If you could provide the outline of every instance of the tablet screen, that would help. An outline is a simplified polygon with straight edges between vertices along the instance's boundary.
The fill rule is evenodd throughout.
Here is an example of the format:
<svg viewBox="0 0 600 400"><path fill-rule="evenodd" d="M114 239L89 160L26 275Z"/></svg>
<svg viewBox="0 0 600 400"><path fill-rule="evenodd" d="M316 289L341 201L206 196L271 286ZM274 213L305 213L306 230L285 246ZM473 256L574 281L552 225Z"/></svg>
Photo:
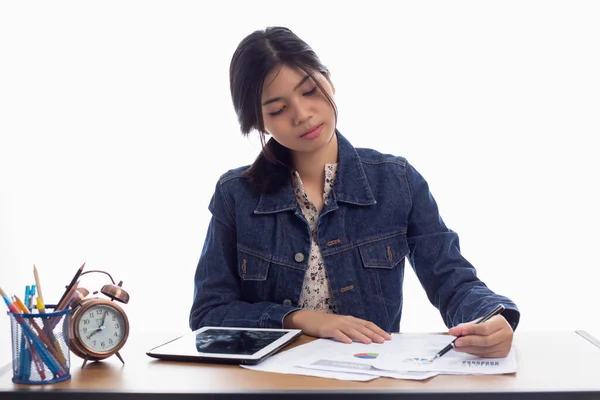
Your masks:
<svg viewBox="0 0 600 400"><path fill-rule="evenodd" d="M171 360L177 360L207 362L221 362L247 364L255 364L274 353L300 336L302 332L296 329L274 329L219 327L204 327L149 350L146 354L152 357Z"/></svg>
<svg viewBox="0 0 600 400"><path fill-rule="evenodd" d="M235 354L242 355L251 355L268 346L286 334L286 332L276 331L258 331L238 330L210 329L205 331L196 333L196 350L201 353Z"/></svg>

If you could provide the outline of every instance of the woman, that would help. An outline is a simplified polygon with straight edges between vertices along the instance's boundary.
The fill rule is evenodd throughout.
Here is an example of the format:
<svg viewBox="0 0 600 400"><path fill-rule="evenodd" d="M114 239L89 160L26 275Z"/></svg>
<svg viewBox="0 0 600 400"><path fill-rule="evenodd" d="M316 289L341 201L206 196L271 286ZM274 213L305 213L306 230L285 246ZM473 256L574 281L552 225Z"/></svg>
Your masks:
<svg viewBox="0 0 600 400"><path fill-rule="evenodd" d="M460 254L458 236L444 225L425 179L402 157L382 154L372 149L355 149L337 128L337 111L334 100L335 89L329 72L309 46L287 28L272 27L250 34L240 43L231 60L230 81L232 98L243 135L255 130L260 134L263 150L252 165L230 170L219 179L209 206L212 216L195 277L194 302L189 316L192 330L206 325L282 328L298 328L308 335L333 338L343 342L382 342L391 338L388 332L399 330L402 308L402 287L405 258L409 259L432 304L438 308L451 335L460 336L456 350L487 357L503 357L508 353L520 314L512 300L494 293L477 277L474 267ZM481 324L472 323L502 302L506 311Z"/></svg>

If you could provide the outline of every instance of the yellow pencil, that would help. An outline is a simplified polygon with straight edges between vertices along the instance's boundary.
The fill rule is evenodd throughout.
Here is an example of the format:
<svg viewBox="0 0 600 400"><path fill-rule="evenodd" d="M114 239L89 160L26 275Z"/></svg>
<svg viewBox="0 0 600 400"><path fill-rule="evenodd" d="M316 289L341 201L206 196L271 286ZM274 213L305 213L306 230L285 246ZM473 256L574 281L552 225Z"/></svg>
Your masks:
<svg viewBox="0 0 600 400"><path fill-rule="evenodd" d="M38 295L38 297L41 301L41 309L42 313L46 313L44 301L42 293L42 289L37 269L34 263L34 270L33 268L34 274L34 276L37 287Z"/></svg>

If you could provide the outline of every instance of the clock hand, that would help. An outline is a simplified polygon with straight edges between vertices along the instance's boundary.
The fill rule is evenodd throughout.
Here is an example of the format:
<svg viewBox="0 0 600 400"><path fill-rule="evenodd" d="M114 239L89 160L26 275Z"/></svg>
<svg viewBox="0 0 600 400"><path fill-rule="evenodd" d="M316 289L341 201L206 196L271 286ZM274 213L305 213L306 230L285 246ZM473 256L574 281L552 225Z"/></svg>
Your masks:
<svg viewBox="0 0 600 400"><path fill-rule="evenodd" d="M87 339L89 339L94 335L103 329L99 328L97 328L97 329L90 333L91 334L87 336Z"/></svg>
<svg viewBox="0 0 600 400"><path fill-rule="evenodd" d="M108 314L108 310L105 310L105 313L103 317L102 321L100 325L100 328L104 328L104 324L106 317Z"/></svg>

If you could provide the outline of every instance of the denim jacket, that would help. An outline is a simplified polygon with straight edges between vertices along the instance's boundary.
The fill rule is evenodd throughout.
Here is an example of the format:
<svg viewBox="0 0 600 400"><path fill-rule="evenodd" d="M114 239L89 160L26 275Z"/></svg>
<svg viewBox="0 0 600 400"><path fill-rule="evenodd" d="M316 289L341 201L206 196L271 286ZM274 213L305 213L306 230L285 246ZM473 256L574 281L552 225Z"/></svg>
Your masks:
<svg viewBox="0 0 600 400"><path fill-rule="evenodd" d="M477 277L475 268L461 255L458 235L445 226L426 181L403 157L388 155L369 149L354 148L338 131L338 167L333 189L319 216L317 224L318 239L337 312L371 321L388 332L399 331L403 302L402 290L405 260L409 260L430 301L439 311L447 327L479 318L501 303L507 308L503 315L515 329L521 313L510 299L494 293ZM189 323L192 330L204 326L236 326L266 328L282 328L284 316L297 309L310 252L311 231L293 191L292 180L274 194L257 196L242 173L247 166L226 172L218 181L208 208L212 215L195 275L195 288Z"/></svg>

